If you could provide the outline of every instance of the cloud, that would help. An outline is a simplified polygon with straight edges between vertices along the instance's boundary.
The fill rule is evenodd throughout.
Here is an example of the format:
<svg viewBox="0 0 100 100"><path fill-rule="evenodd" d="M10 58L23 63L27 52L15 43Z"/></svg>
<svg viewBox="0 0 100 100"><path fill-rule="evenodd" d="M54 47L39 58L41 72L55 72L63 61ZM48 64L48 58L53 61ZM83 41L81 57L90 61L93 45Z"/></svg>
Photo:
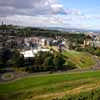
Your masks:
<svg viewBox="0 0 100 100"><path fill-rule="evenodd" d="M91 22L96 19L100 20L100 16L96 15L83 14L79 9L65 8L64 7L61 3L57 2L60 0L8 0L0 0L0 16L4 21L5 19L8 24L22 25L25 26L45 26L54 26L72 28L72 27L77 28L87 28L91 26L95 27L97 25L91 25Z"/></svg>
<svg viewBox="0 0 100 100"><path fill-rule="evenodd" d="M7 16L16 14L17 15L27 15L31 16L36 15L40 15L55 14L64 14L65 12L64 8L63 7L60 3L57 2L57 0L9 0L9 3L8 0L0 0L0 16Z"/></svg>
<svg viewBox="0 0 100 100"><path fill-rule="evenodd" d="M42 15L34 16L18 15L12 15L14 16L10 16L6 17L6 22L9 24L21 25L26 26L34 26L32 27L36 26L39 27L37 26L42 27L47 27L51 26L54 27L52 26L57 27L63 27L72 28L74 26L75 29L77 26L80 27L80 22L82 22L83 24L84 20L82 18L70 15L44 15L46 16Z"/></svg>
<svg viewBox="0 0 100 100"><path fill-rule="evenodd" d="M72 23L73 18L72 16L77 15L75 16L80 16L80 14L81 14L79 10L75 9L65 9L62 4L59 3L58 0L25 0L27 1L23 0L9 0L9 3L8 0L0 0L0 18L1 16L4 21L6 18L7 23L10 24L22 25L27 26L25 25L30 26L63 26L70 25L70 23ZM70 16L68 15L73 15L71 16Z"/></svg>
<svg viewBox="0 0 100 100"><path fill-rule="evenodd" d="M11 24L23 26L27 26L38 27L61 27L70 28L74 28L89 29L96 29L98 28L99 30L99 25L100 27L99 22L97 25L97 23L95 24L93 20L94 19L90 20L83 17L85 16L68 15L44 15L46 16L42 15L33 16L19 15L11 15L13 16L8 16L5 18L3 18L7 24Z"/></svg>
<svg viewBox="0 0 100 100"><path fill-rule="evenodd" d="M12 15L14 16L10 16L6 17L6 22L9 24L21 25L26 26L41 26L39 27L44 26L44 27L49 26L58 26L62 25L63 21L62 18L61 18L58 16L54 15L48 16L49 15L45 16L40 15L38 16L30 16L16 15Z"/></svg>
<svg viewBox="0 0 100 100"><path fill-rule="evenodd" d="M66 14L78 15L76 16L80 15L78 16L82 15L81 11L77 9L67 9L65 10Z"/></svg>
<svg viewBox="0 0 100 100"><path fill-rule="evenodd" d="M26 15L30 16L41 15L52 15L63 14L67 15L68 14L74 14L78 15L81 14L79 10L75 9L65 9L62 4L59 3L58 0L9 0L9 3L8 0L0 0L0 16L4 16L19 15Z"/></svg>
<svg viewBox="0 0 100 100"><path fill-rule="evenodd" d="M94 14L96 15L87 15L85 16L87 19L91 19L94 20L92 19L100 20L100 14L98 15Z"/></svg>

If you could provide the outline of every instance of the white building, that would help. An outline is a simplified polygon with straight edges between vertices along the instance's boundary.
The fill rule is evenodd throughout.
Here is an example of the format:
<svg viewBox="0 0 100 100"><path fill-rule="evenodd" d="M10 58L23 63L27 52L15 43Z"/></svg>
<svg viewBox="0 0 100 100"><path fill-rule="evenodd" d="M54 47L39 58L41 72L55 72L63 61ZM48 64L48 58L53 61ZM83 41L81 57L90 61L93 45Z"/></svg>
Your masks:
<svg viewBox="0 0 100 100"><path fill-rule="evenodd" d="M28 50L22 51L19 53L24 55L24 58L31 58L35 57L35 53L36 54L40 51L44 52L48 52L50 50L48 49L32 49Z"/></svg>

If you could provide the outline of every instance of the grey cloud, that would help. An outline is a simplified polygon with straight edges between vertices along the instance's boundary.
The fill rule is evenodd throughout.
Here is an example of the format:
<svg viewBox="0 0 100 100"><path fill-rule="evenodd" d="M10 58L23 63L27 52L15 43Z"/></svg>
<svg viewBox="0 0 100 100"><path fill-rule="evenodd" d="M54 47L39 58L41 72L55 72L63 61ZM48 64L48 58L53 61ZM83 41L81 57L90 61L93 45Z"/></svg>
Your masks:
<svg viewBox="0 0 100 100"><path fill-rule="evenodd" d="M82 13L78 10L74 9L64 9L63 5L61 5L61 4L56 1L58 0L0 0L0 17L4 19L2 20L6 20L8 24L27 25L25 26L29 25L34 26L32 25L40 26L44 26L42 25L46 26L55 25L55 26L59 25L66 26L66 24L69 25L70 23L73 24L72 19L73 21L73 16L72 18L71 16L76 15L76 16L80 16L81 14ZM77 17L74 16L74 17L75 18ZM74 20L74 22L75 21L77 20ZM78 19L79 21L79 18Z"/></svg>
<svg viewBox="0 0 100 100"><path fill-rule="evenodd" d="M8 6L2 7L1 5L0 10L0 15L1 17L8 16L14 14L15 14L15 8L11 7L12 6Z"/></svg>
<svg viewBox="0 0 100 100"><path fill-rule="evenodd" d="M62 6L59 2L58 4L58 0L8 0L10 1L6 0L0 0L0 16L5 16L20 15L32 16L37 15L52 15L63 14L67 15L70 14L74 14L79 15L80 13L80 11L73 9L64 9L63 4Z"/></svg>
<svg viewBox="0 0 100 100"><path fill-rule="evenodd" d="M0 9L1 7L0 12L0 16L7 16L16 14L17 15L26 15L30 16L37 15L41 15L56 14L64 14L66 13L62 5L57 2L57 0L25 0L27 1L23 0L8 0L10 1L6 0L0 0Z"/></svg>
<svg viewBox="0 0 100 100"><path fill-rule="evenodd" d="M13 6L15 2L14 0L8 0L10 1L6 0L0 0L0 6L5 6L3 7L8 6Z"/></svg>

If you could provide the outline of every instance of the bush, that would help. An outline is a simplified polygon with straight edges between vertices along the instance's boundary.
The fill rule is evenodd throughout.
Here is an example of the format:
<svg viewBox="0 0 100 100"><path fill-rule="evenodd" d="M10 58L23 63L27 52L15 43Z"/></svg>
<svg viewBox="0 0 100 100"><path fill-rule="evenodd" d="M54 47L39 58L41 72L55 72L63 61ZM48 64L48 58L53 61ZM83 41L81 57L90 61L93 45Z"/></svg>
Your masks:
<svg viewBox="0 0 100 100"><path fill-rule="evenodd" d="M63 55L59 53L55 53L55 56L53 53L47 52L39 52L37 56L36 54L35 61L35 62L33 66L36 68L35 71L51 71L62 70L65 62Z"/></svg>
<svg viewBox="0 0 100 100"><path fill-rule="evenodd" d="M100 56L100 49L97 49L95 52L96 57L97 56Z"/></svg>
<svg viewBox="0 0 100 100"><path fill-rule="evenodd" d="M57 54L55 58L54 56L53 63L54 61L54 65L57 69L62 70L65 63L64 57L60 54Z"/></svg>
<svg viewBox="0 0 100 100"><path fill-rule="evenodd" d="M72 69L76 68L76 65L70 61L67 62L67 67L68 69Z"/></svg>

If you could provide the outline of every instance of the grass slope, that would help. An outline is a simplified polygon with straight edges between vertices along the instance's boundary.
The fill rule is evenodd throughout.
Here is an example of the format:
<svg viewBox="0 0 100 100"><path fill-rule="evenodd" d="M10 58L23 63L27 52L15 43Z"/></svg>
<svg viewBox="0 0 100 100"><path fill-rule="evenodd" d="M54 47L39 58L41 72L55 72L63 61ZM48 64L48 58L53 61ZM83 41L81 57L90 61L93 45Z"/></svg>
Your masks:
<svg viewBox="0 0 100 100"><path fill-rule="evenodd" d="M54 99L57 100L100 100L100 88L87 92L82 92L78 94L68 95L64 96L66 97Z"/></svg>
<svg viewBox="0 0 100 100"><path fill-rule="evenodd" d="M90 68L91 66L96 64L96 62L93 58L91 54L84 52L70 51L66 51L62 53L64 54L63 55L69 59L71 61L78 67L81 68ZM67 64L67 60L66 58L66 62Z"/></svg>
<svg viewBox="0 0 100 100"><path fill-rule="evenodd" d="M69 93L70 94L79 93L84 90L85 91L86 89L86 91L99 87L100 81L100 71L96 71L98 72L93 72L77 73L63 73L53 74L43 75L33 76L21 79L8 83L4 84L0 84L0 100L51 100L56 97L63 97L64 95ZM79 92L76 92L77 91Z"/></svg>

